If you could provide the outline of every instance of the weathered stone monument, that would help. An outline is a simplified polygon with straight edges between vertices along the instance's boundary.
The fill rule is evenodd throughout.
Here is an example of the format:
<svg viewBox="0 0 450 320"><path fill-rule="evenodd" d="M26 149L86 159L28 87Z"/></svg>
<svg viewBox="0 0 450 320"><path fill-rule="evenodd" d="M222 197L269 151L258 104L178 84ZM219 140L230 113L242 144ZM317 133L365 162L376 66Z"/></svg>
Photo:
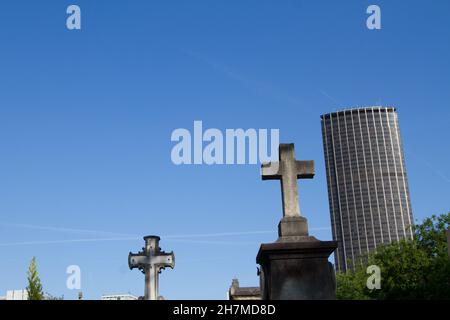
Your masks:
<svg viewBox="0 0 450 320"><path fill-rule="evenodd" d="M135 254L130 252L128 258L128 262L130 270L137 268L145 274L145 291L144 300L156 300L161 299L158 292L159 292L158 280L159 274L164 267L169 267L173 269L175 265L175 257L173 252L168 253L162 252L159 246L160 237L156 236L144 236L145 246L142 251Z"/></svg>
<svg viewBox="0 0 450 320"><path fill-rule="evenodd" d="M321 241L309 235L308 230L307 219L300 214L297 179L314 178L314 161L299 161L295 159L294 144L279 144L279 162L273 162L262 165L262 180L281 180L283 216L278 226L278 240L274 243L262 244L256 259L257 263L261 265L260 280L263 299L272 300L330 299L336 299L335 275L333 266L328 262L328 258L337 247L337 243L333 241Z"/></svg>

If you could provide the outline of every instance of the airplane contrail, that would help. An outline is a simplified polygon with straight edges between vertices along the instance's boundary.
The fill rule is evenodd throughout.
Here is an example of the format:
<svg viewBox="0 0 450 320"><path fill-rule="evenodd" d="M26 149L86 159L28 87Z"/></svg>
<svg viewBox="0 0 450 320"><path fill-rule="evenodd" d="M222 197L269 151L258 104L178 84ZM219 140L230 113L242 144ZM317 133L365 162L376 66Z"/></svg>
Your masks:
<svg viewBox="0 0 450 320"><path fill-rule="evenodd" d="M142 239L139 237L131 237L129 238L96 238L76 239L58 240L54 240L46 241L48 240L40 241L32 241L16 242L4 243L0 243L0 247L10 246L31 245L55 244L73 243L90 242L111 241L125 241Z"/></svg>
<svg viewBox="0 0 450 320"><path fill-rule="evenodd" d="M123 234L104 231L79 229L75 229L59 227L52 227L20 224L0 223L0 225L30 228L55 231L68 232L75 232L100 233L112 235L120 235L120 237L98 238L89 238L71 239L53 240L31 241L0 243L0 247L27 245L63 244L110 241L133 241L142 239L142 236L127 234ZM191 238L201 238L222 237L246 235L269 234L275 234L276 230L264 230L260 231L252 231L230 232L195 234L173 235L163 235L160 237L169 241L176 242L215 244L233 244L237 245L248 244L253 244L253 242L237 242L208 240L207 241L201 240L188 240ZM330 227L318 227L309 229L312 231L330 230Z"/></svg>
<svg viewBox="0 0 450 320"><path fill-rule="evenodd" d="M196 234L174 235L168 235L164 236L165 239L182 238L208 237L232 236L241 235L267 234L272 234L276 233L276 230L265 230L263 231L254 231L232 232L216 233ZM309 228L309 230L314 231L320 231L329 230L332 228L328 227L318 227L314 228Z"/></svg>
<svg viewBox="0 0 450 320"><path fill-rule="evenodd" d="M45 230L58 232L81 233L87 233L102 234L120 236L135 236L135 235L120 233L105 231L98 230L78 229L62 227L45 226L25 224L10 223L4 222L0 222L0 226L10 227L25 228L41 230Z"/></svg>
<svg viewBox="0 0 450 320"><path fill-rule="evenodd" d="M235 80L243 86L261 95L268 96L276 100L290 103L294 105L302 107L305 111L312 112L311 107L307 106L302 100L289 94L283 90L269 83L264 83L244 76L237 71L224 64L214 60L199 53L188 49L182 48L180 51L185 54L208 65L217 71L223 74L229 78Z"/></svg>
<svg viewBox="0 0 450 320"><path fill-rule="evenodd" d="M128 238L97 238L75 239L58 240L30 241L16 242L4 243L0 243L0 247L14 246L33 245L59 244L79 243L90 242L116 241L131 241L140 240L142 237L132 237ZM253 244L257 242L245 242L231 241L197 240L193 240L178 238L176 239L168 239L167 242L191 243L204 244L219 244L234 245Z"/></svg>

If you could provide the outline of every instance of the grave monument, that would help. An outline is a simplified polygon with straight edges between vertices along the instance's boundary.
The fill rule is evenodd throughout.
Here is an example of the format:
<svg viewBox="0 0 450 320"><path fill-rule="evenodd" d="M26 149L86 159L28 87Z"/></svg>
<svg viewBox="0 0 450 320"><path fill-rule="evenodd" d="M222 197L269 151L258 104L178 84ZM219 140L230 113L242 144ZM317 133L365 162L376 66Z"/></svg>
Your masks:
<svg viewBox="0 0 450 320"><path fill-rule="evenodd" d="M263 164L261 174L263 180L281 180L283 216L278 226L278 232L279 238L275 243L261 244L256 260L261 267L260 278L262 299L271 300L332 299L336 298L335 272L332 264L327 261L329 257L337 247L337 243L333 241L321 241L309 235L307 220L300 211L297 179L311 179L314 175L314 161L299 161L295 159L294 144L279 144L279 161Z"/></svg>
<svg viewBox="0 0 450 320"><path fill-rule="evenodd" d="M159 296L159 288L158 283L159 273L166 267L174 268L175 264L175 257L173 252L168 253L162 252L159 246L160 237L156 236L144 236L145 246L142 251L135 254L130 252L128 258L128 262L130 270L137 268L145 274L145 289L144 300L158 300L163 298Z"/></svg>

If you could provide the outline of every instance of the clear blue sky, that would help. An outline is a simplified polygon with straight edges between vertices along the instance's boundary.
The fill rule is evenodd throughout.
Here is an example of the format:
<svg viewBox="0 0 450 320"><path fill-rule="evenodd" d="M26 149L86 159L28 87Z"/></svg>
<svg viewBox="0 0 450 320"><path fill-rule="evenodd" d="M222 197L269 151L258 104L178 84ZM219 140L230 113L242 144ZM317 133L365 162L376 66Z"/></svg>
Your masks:
<svg viewBox="0 0 450 320"><path fill-rule="evenodd" d="M9 290L26 287L26 270L32 256L36 256L45 291L75 299L77 292L66 289L66 266L76 264L82 269L82 290L86 298L95 299L106 293L124 293L143 294L143 274L127 267L127 252L139 250L143 244L141 237L148 234L160 234L162 249L176 252L176 268L161 273L161 294L171 299L224 298L233 277L238 277L243 285L257 285L255 257L260 243L276 240L276 224L282 215L279 182L260 180L258 165L230 166L174 166L170 159L172 129L181 128L192 129L194 120L202 120L205 128L280 128L281 142L295 142L297 158L316 160L316 179L300 182L301 205L314 235L323 240L331 239L330 223L319 115L341 108L381 104L398 107L415 220L449 211L450 177L449 119L450 115L450 2L443 0L431 1L255 1L143 1L55 1L3 1L0 12L0 296ZM65 26L67 5L76 3L82 8L82 31L68 31ZM366 7L376 3L382 8L382 31L371 31L366 28ZM249 235L193 237L188 235L250 232L263 231ZM95 241L63 242L80 239L111 239Z"/></svg>

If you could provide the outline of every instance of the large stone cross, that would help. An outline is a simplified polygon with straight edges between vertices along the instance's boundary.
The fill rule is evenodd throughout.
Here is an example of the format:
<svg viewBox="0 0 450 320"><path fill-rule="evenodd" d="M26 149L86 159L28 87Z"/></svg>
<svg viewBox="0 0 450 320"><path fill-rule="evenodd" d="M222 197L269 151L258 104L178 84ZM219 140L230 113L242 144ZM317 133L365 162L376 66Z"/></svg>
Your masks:
<svg viewBox="0 0 450 320"><path fill-rule="evenodd" d="M144 236L145 246L142 251L137 253L138 254L129 253L128 260L129 268L132 269L137 268L145 274L145 300L156 300L159 298L158 291L158 276L161 270L167 267L174 268L175 264L175 257L173 253L174 252L166 253L160 250L159 243L160 237L156 236Z"/></svg>
<svg viewBox="0 0 450 320"><path fill-rule="evenodd" d="M283 217L297 217L301 216L299 204L299 199L297 179L309 179L314 177L314 160L304 161L295 160L294 144L279 144L279 162L272 162L263 164L261 174L263 180L281 180L283 212Z"/></svg>

